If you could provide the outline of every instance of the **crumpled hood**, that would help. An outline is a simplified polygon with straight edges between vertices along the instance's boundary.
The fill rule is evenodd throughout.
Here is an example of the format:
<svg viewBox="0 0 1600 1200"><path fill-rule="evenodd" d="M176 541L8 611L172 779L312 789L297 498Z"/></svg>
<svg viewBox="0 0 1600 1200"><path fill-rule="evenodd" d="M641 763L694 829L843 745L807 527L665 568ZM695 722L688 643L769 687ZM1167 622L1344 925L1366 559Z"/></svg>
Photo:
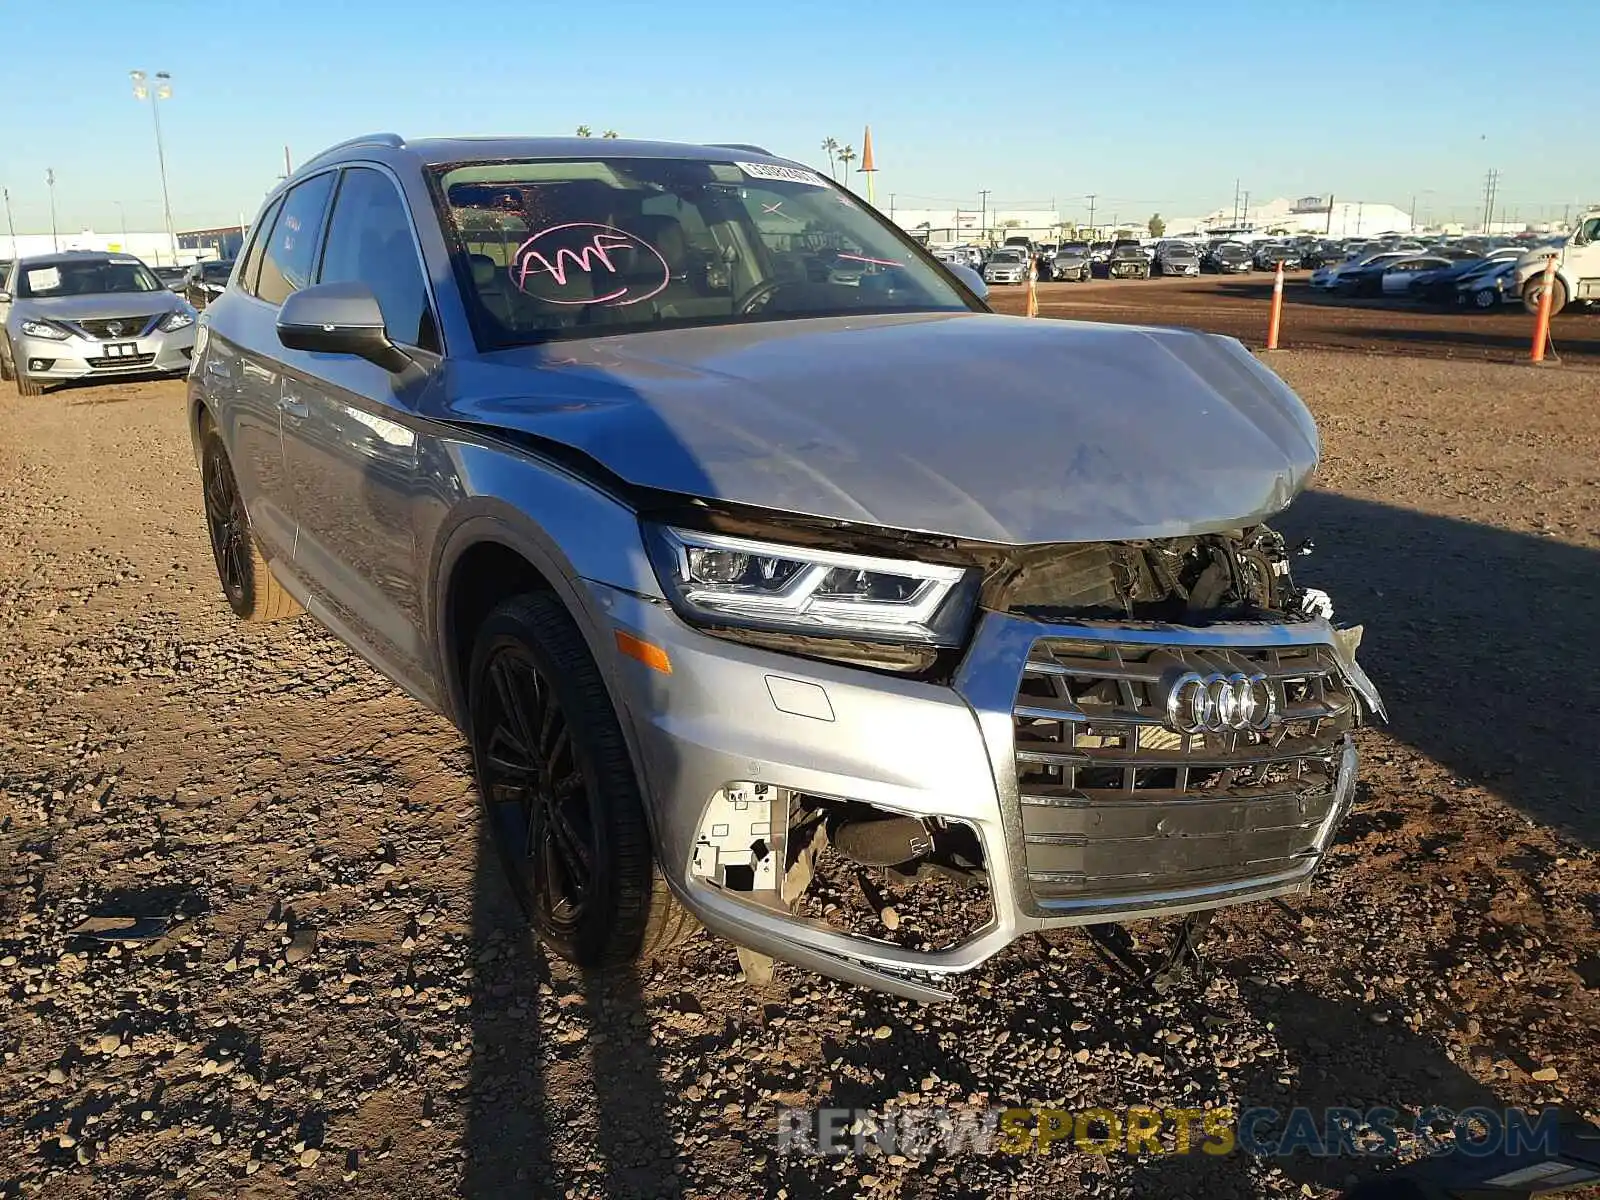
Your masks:
<svg viewBox="0 0 1600 1200"><path fill-rule="evenodd" d="M1282 509L1309 480L1318 462L1318 437L1310 414L1287 386L1232 339L1187 331L957 313L822 318L653 332L554 343L451 362L448 378L428 396L465 398L424 413L438 419L522 431L578 450L631 484L769 509L891 528L1013 544L1164 537L1219 530L1253 522Z"/></svg>
<svg viewBox="0 0 1600 1200"><path fill-rule="evenodd" d="M46 319L70 321L124 317L151 316L172 312L185 306L182 298L166 289L155 292L133 292L22 299L15 302L25 308L28 315Z"/></svg>

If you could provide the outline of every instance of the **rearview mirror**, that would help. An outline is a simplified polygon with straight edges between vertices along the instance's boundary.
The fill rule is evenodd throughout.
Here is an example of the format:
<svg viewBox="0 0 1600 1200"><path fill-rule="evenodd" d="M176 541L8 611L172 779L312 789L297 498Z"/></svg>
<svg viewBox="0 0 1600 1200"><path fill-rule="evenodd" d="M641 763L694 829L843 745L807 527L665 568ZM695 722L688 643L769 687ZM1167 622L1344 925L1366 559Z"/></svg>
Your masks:
<svg viewBox="0 0 1600 1200"><path fill-rule="evenodd" d="M370 287L357 281L314 285L292 293L282 305L276 324L279 341L287 348L311 352L355 355L393 373L401 372L412 360L389 338L380 306Z"/></svg>
<svg viewBox="0 0 1600 1200"><path fill-rule="evenodd" d="M981 300L986 300L988 295L988 288L981 275L971 267L963 264L946 264L947 269L952 274Z"/></svg>

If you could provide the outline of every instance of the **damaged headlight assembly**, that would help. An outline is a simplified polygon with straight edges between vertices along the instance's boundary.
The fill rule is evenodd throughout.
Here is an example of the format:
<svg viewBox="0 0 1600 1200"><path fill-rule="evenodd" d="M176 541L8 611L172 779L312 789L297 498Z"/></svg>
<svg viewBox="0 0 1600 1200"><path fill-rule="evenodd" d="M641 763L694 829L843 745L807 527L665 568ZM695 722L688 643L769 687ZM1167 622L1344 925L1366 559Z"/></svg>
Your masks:
<svg viewBox="0 0 1600 1200"><path fill-rule="evenodd" d="M978 592L979 571L961 566L854 554L819 548L738 537L645 522L645 540L657 574L676 613L702 630L762 645L893 670L920 670L932 664L939 651L961 648L969 634Z"/></svg>

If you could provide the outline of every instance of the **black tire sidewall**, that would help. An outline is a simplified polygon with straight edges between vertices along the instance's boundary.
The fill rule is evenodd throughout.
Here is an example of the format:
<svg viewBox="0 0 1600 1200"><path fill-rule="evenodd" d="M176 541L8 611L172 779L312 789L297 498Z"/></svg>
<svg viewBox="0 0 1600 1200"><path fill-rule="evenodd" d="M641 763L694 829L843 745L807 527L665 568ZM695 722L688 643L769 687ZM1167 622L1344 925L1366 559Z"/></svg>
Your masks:
<svg viewBox="0 0 1600 1200"><path fill-rule="evenodd" d="M640 879L625 878L626 870L617 860L618 822L644 822L643 802L618 719L595 661L570 615L552 594L538 593L510 600L492 612L477 633L468 679L469 733L481 806L516 900L539 938L561 957L581 965L605 965L634 958L644 929L621 928L618 903L623 890L640 889L649 894L652 860L646 855ZM525 654L552 690L567 719L575 757L583 777L595 863L585 907L574 930L567 932L544 925L520 873L523 868L497 836L482 763L486 733L481 722L491 660L507 649ZM630 832L649 841L647 827Z"/></svg>

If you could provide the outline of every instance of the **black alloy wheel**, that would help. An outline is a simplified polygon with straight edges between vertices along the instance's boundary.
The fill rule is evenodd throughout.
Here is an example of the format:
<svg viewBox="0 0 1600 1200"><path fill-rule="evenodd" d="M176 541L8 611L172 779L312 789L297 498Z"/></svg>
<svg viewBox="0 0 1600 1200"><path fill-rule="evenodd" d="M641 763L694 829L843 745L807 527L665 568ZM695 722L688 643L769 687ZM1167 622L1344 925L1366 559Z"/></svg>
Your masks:
<svg viewBox="0 0 1600 1200"><path fill-rule="evenodd" d="M512 872L513 887L542 935L558 943L572 940L602 878L596 878L599 849L589 807L585 776L573 740L570 722L550 680L524 645L509 644L498 647L487 664L488 687L474 716L474 727L481 732L480 761L485 799L495 838Z"/></svg>
<svg viewBox="0 0 1600 1200"><path fill-rule="evenodd" d="M250 611L254 577L248 516L229 461L213 433L206 440L203 458L203 485L206 520L218 576L225 596L236 615L247 616Z"/></svg>
<svg viewBox="0 0 1600 1200"><path fill-rule="evenodd" d="M571 615L553 593L536 592L510 598L493 611L478 630L468 679L469 732L484 816L517 902L542 942L561 957L585 967L615 967L673 946L696 927L693 918L658 873L641 790L615 708L594 657Z"/></svg>

